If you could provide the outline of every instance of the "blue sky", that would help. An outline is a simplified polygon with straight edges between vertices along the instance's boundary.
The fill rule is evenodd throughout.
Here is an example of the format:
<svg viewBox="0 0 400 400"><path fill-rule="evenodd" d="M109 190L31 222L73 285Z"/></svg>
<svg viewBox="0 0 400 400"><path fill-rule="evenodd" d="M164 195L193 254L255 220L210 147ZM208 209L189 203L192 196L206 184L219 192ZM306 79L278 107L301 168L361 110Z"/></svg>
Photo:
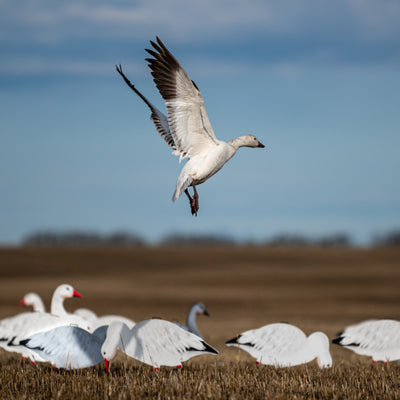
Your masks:
<svg viewBox="0 0 400 400"><path fill-rule="evenodd" d="M108 233L121 229L133 231L155 241L172 232L225 234L237 238L262 240L282 232L303 233L313 236L345 231L362 244L372 236L400 226L400 134L400 3L396 0L366 0L198 1L173 0L119 1L71 0L67 2L44 0L1 0L0 5L0 243L16 244L29 232L44 229L64 230L79 229ZM199 187L200 209L198 217L192 217L185 196L173 204L171 198L181 166L155 131L147 108L126 86L115 71L115 64L121 63L130 80L163 111L163 102L155 87L145 60L149 42L159 35L202 91L211 123L218 138L227 140L246 133L253 133L266 145L265 149L243 149L214 177Z"/></svg>

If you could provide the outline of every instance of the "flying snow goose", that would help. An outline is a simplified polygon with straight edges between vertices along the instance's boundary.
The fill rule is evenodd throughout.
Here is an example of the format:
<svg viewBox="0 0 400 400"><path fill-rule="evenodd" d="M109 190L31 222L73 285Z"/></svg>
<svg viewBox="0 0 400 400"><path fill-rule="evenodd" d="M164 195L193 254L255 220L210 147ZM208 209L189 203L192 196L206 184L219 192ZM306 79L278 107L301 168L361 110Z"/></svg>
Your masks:
<svg viewBox="0 0 400 400"><path fill-rule="evenodd" d="M195 302L191 307L188 313L186 324L186 326L180 324L176 324L186 330L193 333L201 338L203 338L203 337L199 330L197 326L196 319L197 315L204 315L208 316L210 315L206 309L205 305L204 304L200 302Z"/></svg>
<svg viewBox="0 0 400 400"><path fill-rule="evenodd" d="M147 105L151 111L151 118L158 132L168 145L174 150L172 154L180 156L180 162L184 157L189 159L183 168L178 178L175 191L172 200L177 200L184 191L189 200L192 215L196 215L199 209L198 196L196 186L204 182L220 170L229 159L235 154L239 147L266 147L252 135L245 135L227 142L218 140L214 133L206 112L202 96L197 86L189 77L187 73L157 36L157 43L149 41L154 49L145 49L153 58L147 59L156 85L166 104L168 117L161 112L146 98L139 92L123 73L121 65L116 66L118 73L122 76L126 83ZM195 194L191 198L188 189L191 185Z"/></svg>
<svg viewBox="0 0 400 400"><path fill-rule="evenodd" d="M139 361L152 366L157 370L162 366L171 366L182 367L182 362L186 361L195 356L203 354L219 354L216 350L210 346L197 336L181 328L174 323L159 319L151 319L139 322L131 330L122 322L113 322L109 325L106 339L102 347L101 352L106 364L107 371L109 370L110 362L115 356L118 348L122 350L127 355Z"/></svg>
<svg viewBox="0 0 400 400"><path fill-rule="evenodd" d="M84 308L80 308L76 310L75 309L74 314L79 316L91 322L94 329L101 326L105 325L109 325L111 322L116 321L124 322L130 329L135 325L134 321L126 317L119 315L110 314L110 315L97 316L97 314L91 310Z"/></svg>
<svg viewBox="0 0 400 400"><path fill-rule="evenodd" d="M247 331L240 334L235 338L226 342L226 346L234 346L239 347L247 352L256 359L257 364L273 365L277 367L285 367L294 366L309 362L316 358L320 368L332 367L332 359L329 350L329 339L323 332L315 332L307 337L302 330L292 325L284 323L273 323L257 329Z"/></svg>
<svg viewBox="0 0 400 400"><path fill-rule="evenodd" d="M31 306L33 307L33 311L38 312L45 312L45 309L44 304L41 298L37 293L31 292L26 294L25 294L23 298L20 300L19 305L22 306Z"/></svg>
<svg viewBox="0 0 400 400"><path fill-rule="evenodd" d="M61 316L65 316L70 314L65 310L63 302L67 298L77 297L81 298L82 297L71 285L67 284L60 284L55 290L52 297L51 304L51 314Z"/></svg>
<svg viewBox="0 0 400 400"><path fill-rule="evenodd" d="M63 368L68 370L91 367L104 361L101 352L101 347L106 339L107 326L103 326L96 329L92 334L76 326L61 326L50 330L34 334L27 338L20 341L19 344L24 346L35 353L45 361L50 362L55 367L59 369Z"/></svg>
<svg viewBox="0 0 400 400"><path fill-rule="evenodd" d="M382 361L386 362L400 359L400 321L389 319L385 319L379 320L371 319L347 327L341 332L337 336L332 342L351 350L358 354L362 355L371 356L374 362Z"/></svg>

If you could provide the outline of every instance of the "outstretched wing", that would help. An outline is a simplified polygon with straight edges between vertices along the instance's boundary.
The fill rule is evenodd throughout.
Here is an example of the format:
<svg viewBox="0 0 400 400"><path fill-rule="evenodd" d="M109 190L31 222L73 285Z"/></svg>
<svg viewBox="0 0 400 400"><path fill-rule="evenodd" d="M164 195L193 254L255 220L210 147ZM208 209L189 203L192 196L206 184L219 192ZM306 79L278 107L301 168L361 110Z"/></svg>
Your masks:
<svg viewBox="0 0 400 400"><path fill-rule="evenodd" d="M154 49L145 49L153 58L146 59L149 63L155 83L166 103L168 116L168 123L176 148L175 154L180 155L181 158L192 157L200 153L205 152L219 143L214 133L206 112L203 99L201 94L195 83L191 80L186 72L176 59L168 50L157 36L157 43L150 42Z"/></svg>
<svg viewBox="0 0 400 400"><path fill-rule="evenodd" d="M151 111L151 117L150 117L154 124L157 130L160 135L169 146L176 150L176 146L172 135L171 134L168 122L168 118L160 111L139 91L136 88L129 80L125 75L122 70L122 66L120 65L116 67L117 72L121 75L128 86L147 104Z"/></svg>
<svg viewBox="0 0 400 400"><path fill-rule="evenodd" d="M51 362L59 368L83 368L95 365L103 361L100 350L101 346L105 339L105 335L107 327L102 327L93 335L86 331L80 328L71 326L61 326L51 330L34 334L25 340L20 341L20 344L25 346L36 353L45 360Z"/></svg>

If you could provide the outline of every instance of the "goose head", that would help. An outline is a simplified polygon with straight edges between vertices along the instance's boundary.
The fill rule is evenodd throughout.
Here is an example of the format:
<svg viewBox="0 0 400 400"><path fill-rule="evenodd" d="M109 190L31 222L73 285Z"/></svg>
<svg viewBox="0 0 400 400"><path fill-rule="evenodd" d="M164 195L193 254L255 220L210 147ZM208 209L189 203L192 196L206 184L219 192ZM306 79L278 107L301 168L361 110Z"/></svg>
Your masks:
<svg viewBox="0 0 400 400"><path fill-rule="evenodd" d="M55 295L57 292L57 296L58 296L64 299L66 298L79 297L81 298L82 297L80 293L78 293L71 285L65 284L61 284L56 290Z"/></svg>
<svg viewBox="0 0 400 400"><path fill-rule="evenodd" d="M191 308L192 312L193 312L198 315L204 315L209 316L209 314L204 304L200 302L198 302L194 304L193 305Z"/></svg>
<svg viewBox="0 0 400 400"><path fill-rule="evenodd" d="M121 347L120 343L121 339L121 333L123 329L124 324L118 321L114 321L109 325L107 329L106 338L101 348L101 353L104 360L107 372L109 373L111 360L116 356L117 351L119 347Z"/></svg>
<svg viewBox="0 0 400 400"><path fill-rule="evenodd" d="M32 293L27 293L19 303L19 305L24 306L31 306L33 307L33 311L38 312L45 312L45 308L43 302L41 298L38 294L34 293L30 292Z"/></svg>
<svg viewBox="0 0 400 400"><path fill-rule="evenodd" d="M19 305L22 306L34 306L40 298L39 297L36 293L31 293L28 293L20 300Z"/></svg>
<svg viewBox="0 0 400 400"><path fill-rule="evenodd" d="M236 148L243 147L259 148L263 148L266 146L260 142L254 135L248 134L249 135L244 135L237 138L229 142L231 144Z"/></svg>
<svg viewBox="0 0 400 400"><path fill-rule="evenodd" d="M310 342L311 347L315 349L317 360L317 362L320 368L328 368L332 367L332 362L333 364L332 358L330 354L329 347L329 340L327 336L322 332L315 332L308 337L309 344Z"/></svg>

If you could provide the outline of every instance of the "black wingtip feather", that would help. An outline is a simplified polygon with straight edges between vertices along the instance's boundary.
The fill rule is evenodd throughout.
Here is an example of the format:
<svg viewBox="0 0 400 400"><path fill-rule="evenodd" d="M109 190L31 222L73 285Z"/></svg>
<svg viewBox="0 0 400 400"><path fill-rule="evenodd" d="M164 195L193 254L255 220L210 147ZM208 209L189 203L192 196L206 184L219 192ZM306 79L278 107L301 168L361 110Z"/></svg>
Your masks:
<svg viewBox="0 0 400 400"><path fill-rule="evenodd" d="M333 345L334 344L342 345L341 344L341 340L342 342L343 338L342 336L339 336L335 338L332 340Z"/></svg>
<svg viewBox="0 0 400 400"><path fill-rule="evenodd" d="M218 354L218 351L206 343L207 342L202 341L202 343L205 347L206 348L202 351L206 351L214 354Z"/></svg>
<svg viewBox="0 0 400 400"><path fill-rule="evenodd" d="M206 343L207 342L202 341L201 342L204 347L205 348L201 349L193 347L186 347L185 350L187 351L204 352L208 352L214 354L218 354L218 351Z"/></svg>
<svg viewBox="0 0 400 400"><path fill-rule="evenodd" d="M31 339L26 339L22 340L18 343L20 343L20 345L26 346L29 342Z"/></svg>
<svg viewBox="0 0 400 400"><path fill-rule="evenodd" d="M234 338L225 342L225 344L236 344L240 343L238 341L241 336L242 335L239 335Z"/></svg>

